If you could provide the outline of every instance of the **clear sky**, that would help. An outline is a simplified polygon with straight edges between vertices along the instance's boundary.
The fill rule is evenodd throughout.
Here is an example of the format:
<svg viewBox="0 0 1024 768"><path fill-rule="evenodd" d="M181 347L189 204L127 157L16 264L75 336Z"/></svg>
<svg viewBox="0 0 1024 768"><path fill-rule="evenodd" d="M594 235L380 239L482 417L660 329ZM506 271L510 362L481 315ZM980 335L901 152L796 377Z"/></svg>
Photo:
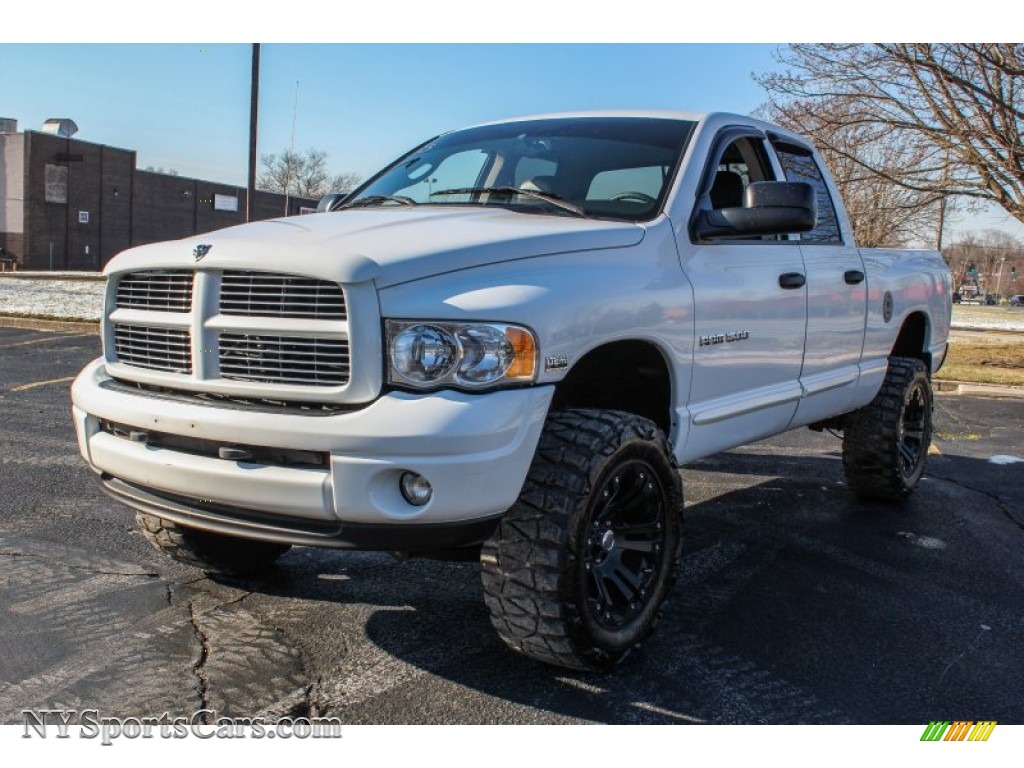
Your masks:
<svg viewBox="0 0 1024 768"><path fill-rule="evenodd" d="M517 115L580 109L643 108L750 112L765 96L750 75L772 68L771 45L478 45L263 44L261 51L259 146L262 153L288 148L295 116L295 149L314 147L328 151L332 170L368 174L415 144L443 130ZM17 118L21 129L39 129L47 117L69 117L76 121L81 139L138 150L138 164L176 168L181 174L245 184L247 163L251 46L240 44L140 45L0 45L0 116Z"/></svg>
<svg viewBox="0 0 1024 768"><path fill-rule="evenodd" d="M294 148L327 150L331 172L353 171L364 177L412 146L440 131L517 115L584 109L644 109L719 110L748 113L764 101L764 94L751 75L775 69L772 44L355 44L264 44L261 50L259 153L278 152L291 146L294 117ZM247 164L251 45L241 43L145 44L28 44L0 43L0 116L19 120L19 130L39 129L48 117L69 117L77 122L80 139L137 150L139 167L173 168L183 175L245 185ZM1024 227L989 209L954 227L971 229L998 226L1024 236Z"/></svg>

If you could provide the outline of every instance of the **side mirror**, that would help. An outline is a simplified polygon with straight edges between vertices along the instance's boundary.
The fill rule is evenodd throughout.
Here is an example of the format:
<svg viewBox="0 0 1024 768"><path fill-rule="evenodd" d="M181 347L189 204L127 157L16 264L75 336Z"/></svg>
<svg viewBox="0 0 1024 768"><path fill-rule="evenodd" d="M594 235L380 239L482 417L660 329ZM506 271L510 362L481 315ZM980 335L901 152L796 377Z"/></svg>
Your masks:
<svg viewBox="0 0 1024 768"><path fill-rule="evenodd" d="M773 182L751 182L745 191L743 207L701 211L696 220L694 230L696 237L703 240L724 237L753 236L807 232L815 227L817 216L817 198L813 185L803 182Z"/></svg>
<svg viewBox="0 0 1024 768"><path fill-rule="evenodd" d="M328 212L336 209L343 199L344 200L348 195L345 193L328 193L322 197L318 204L316 211L319 213L324 212Z"/></svg>

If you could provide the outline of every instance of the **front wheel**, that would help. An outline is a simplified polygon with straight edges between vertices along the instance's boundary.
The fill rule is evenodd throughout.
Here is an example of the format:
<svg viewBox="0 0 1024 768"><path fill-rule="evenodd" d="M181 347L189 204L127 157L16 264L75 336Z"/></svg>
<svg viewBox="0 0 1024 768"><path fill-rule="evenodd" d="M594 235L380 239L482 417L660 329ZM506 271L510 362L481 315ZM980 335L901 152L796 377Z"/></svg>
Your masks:
<svg viewBox="0 0 1024 768"><path fill-rule="evenodd" d="M273 562L290 549L291 545L245 539L214 533L180 525L143 512L136 512L136 523L141 533L156 548L177 561L200 568L207 573L231 576L255 576L268 569Z"/></svg>
<svg viewBox="0 0 1024 768"><path fill-rule="evenodd" d="M933 394L927 370L923 362L913 358L891 357L882 388L870 404L847 416L843 435L843 463L848 485L859 496L878 500L899 501L907 498L923 475L932 436Z"/></svg>
<svg viewBox="0 0 1024 768"><path fill-rule="evenodd" d="M622 661L652 631L675 577L681 550L682 486L663 434L649 420L624 412L582 409L554 412L548 419L520 497L482 548L483 586L493 625L510 648L541 661L573 669L602 670Z"/></svg>

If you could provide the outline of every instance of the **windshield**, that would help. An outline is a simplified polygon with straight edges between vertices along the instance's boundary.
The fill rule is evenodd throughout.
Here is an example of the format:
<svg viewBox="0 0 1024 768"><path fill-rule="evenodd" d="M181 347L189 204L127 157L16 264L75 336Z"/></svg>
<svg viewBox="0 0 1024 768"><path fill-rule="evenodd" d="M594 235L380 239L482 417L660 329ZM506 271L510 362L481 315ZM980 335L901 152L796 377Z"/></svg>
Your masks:
<svg viewBox="0 0 1024 768"><path fill-rule="evenodd" d="M380 205L494 205L524 212L571 216L580 215L631 221L648 220L658 214L694 124L689 121L654 118L592 118L586 117L521 121L480 127L444 134L409 153L347 198L341 207Z"/></svg>

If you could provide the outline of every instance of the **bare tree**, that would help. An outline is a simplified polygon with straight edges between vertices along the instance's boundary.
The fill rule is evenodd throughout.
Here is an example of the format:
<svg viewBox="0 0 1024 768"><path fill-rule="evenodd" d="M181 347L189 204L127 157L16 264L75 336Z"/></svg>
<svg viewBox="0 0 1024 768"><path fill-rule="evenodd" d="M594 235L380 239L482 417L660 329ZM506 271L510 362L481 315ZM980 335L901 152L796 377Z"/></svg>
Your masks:
<svg viewBox="0 0 1024 768"><path fill-rule="evenodd" d="M934 240L941 196L934 193L909 189L867 169L873 166L890 168L909 167L920 161L920 150L895 136L864 125L848 124L832 119L834 111L844 109L843 103L829 105L827 118L821 104L795 100L780 104L769 104L759 110L759 116L811 138L819 149L836 182L848 213L857 243L863 247L898 247Z"/></svg>
<svg viewBox="0 0 1024 768"><path fill-rule="evenodd" d="M359 175L348 172L331 176L327 169L328 152L311 148L302 153L285 150L279 154L265 154L261 156L262 170L257 182L260 189L296 196L316 199L329 192L347 192L359 182Z"/></svg>
<svg viewBox="0 0 1024 768"><path fill-rule="evenodd" d="M882 178L919 192L994 202L1020 221L1024 221L1024 44L795 44L781 50L777 57L787 70L757 77L777 106L797 100L819 108L821 120L835 128L861 127L890 136L914 151L918 162L912 167L890 167L877 158L852 160ZM842 146L830 148L843 154Z"/></svg>

